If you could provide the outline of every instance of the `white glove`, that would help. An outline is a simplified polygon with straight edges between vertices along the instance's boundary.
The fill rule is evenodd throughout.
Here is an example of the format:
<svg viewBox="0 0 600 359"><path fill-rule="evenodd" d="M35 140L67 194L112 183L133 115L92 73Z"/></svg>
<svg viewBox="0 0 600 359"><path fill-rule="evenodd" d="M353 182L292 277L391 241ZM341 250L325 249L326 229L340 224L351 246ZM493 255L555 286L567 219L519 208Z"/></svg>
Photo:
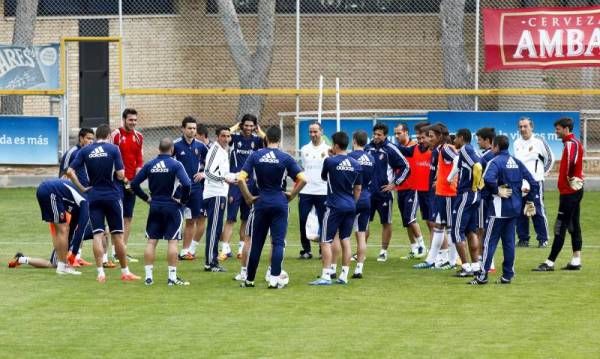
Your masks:
<svg viewBox="0 0 600 359"><path fill-rule="evenodd" d="M524 207L524 215L526 215L528 217L532 217L536 215L536 209L534 203L531 201L527 201Z"/></svg>
<svg viewBox="0 0 600 359"><path fill-rule="evenodd" d="M505 199L510 197L512 194L512 189L508 187L500 186L498 189L498 196Z"/></svg>
<svg viewBox="0 0 600 359"><path fill-rule="evenodd" d="M573 190L577 191L582 189L583 188L584 180L578 177L571 177L569 178L568 179L569 185Z"/></svg>

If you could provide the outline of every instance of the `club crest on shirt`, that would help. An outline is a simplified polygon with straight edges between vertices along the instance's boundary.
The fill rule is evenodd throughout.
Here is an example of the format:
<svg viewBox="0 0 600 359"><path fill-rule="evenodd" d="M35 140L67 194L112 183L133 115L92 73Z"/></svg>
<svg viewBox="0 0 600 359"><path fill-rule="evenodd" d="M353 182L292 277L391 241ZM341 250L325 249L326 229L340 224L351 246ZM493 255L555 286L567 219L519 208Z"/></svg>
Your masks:
<svg viewBox="0 0 600 359"><path fill-rule="evenodd" d="M197 148L194 150L196 156L197 154L198 156L198 149Z"/></svg>
<svg viewBox="0 0 600 359"><path fill-rule="evenodd" d="M379 157L380 160L383 160L384 158L384 154L380 154Z"/></svg>
<svg viewBox="0 0 600 359"><path fill-rule="evenodd" d="M252 141L250 145L253 150L255 147L255 143L253 142Z"/></svg>
<svg viewBox="0 0 600 359"><path fill-rule="evenodd" d="M242 147L242 142L240 141L237 143L238 147Z"/></svg>

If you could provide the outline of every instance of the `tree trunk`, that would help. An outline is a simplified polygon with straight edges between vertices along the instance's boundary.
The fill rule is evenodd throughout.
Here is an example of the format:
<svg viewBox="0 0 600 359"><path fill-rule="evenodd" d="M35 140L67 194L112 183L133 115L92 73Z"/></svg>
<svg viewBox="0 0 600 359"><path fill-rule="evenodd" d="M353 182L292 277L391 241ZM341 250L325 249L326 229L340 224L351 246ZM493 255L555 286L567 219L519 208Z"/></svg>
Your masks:
<svg viewBox="0 0 600 359"><path fill-rule="evenodd" d="M237 70L241 88L253 89L266 88L268 84L268 77L271 67L273 50L275 26L275 0L260 0L258 4L258 25L257 46L254 53L251 53L242 31L237 13L232 0L217 0L220 16L229 50ZM260 119L264 104L265 96L249 95L241 95L239 103L237 117L238 121L244 114L253 114Z"/></svg>
<svg viewBox="0 0 600 359"><path fill-rule="evenodd" d="M465 0L442 0L440 4L441 39L441 43L443 54L444 78L444 83L446 88L462 88L464 89L472 87L472 71L466 57L464 34L464 16ZM451 110L474 110L474 100L472 96L448 96L448 108Z"/></svg>
<svg viewBox="0 0 600 359"><path fill-rule="evenodd" d="M24 47L31 46L33 43L38 4L38 0L17 0L15 22L13 32L12 44L16 46L20 46ZM5 114L23 114L23 96L4 96L1 100L0 113Z"/></svg>

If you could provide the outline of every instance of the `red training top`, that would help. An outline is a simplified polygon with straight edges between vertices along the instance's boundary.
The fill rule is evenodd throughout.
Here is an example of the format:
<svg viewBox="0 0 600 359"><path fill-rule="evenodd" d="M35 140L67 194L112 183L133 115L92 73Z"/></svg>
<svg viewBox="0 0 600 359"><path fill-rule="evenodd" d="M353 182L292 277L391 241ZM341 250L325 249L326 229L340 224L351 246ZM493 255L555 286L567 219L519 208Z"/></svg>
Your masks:
<svg viewBox="0 0 600 359"><path fill-rule="evenodd" d="M413 156L405 156L405 157L409 164L409 167L411 171L409 175L405 181L400 185L396 186L396 190L399 191L410 190L414 190L415 181L415 177L413 171L414 165L414 151ZM418 146L416 142L412 140L408 140L410 141L404 147L411 147ZM417 147L412 150L417 152Z"/></svg>
<svg viewBox="0 0 600 359"><path fill-rule="evenodd" d="M417 191L421 191L426 192L430 191L431 185L429 178L431 169L432 151L428 148L422 153L420 146L417 146L413 155L413 163L410 163L411 167L411 175L414 179L414 187Z"/></svg>
<svg viewBox="0 0 600 359"><path fill-rule="evenodd" d="M584 151L582 144L573 134L569 134L563 141L564 146L560 163L558 181L558 187L560 194L571 194L577 192L569 186L568 178L575 177L583 178L583 173L582 162Z"/></svg>
<svg viewBox="0 0 600 359"><path fill-rule="evenodd" d="M112 143L118 146L120 150L125 169L125 177L129 180L133 180L136 174L137 169L142 167L144 163L143 160L143 135L139 132L135 130L131 131L127 131L122 127L111 132L111 139Z"/></svg>

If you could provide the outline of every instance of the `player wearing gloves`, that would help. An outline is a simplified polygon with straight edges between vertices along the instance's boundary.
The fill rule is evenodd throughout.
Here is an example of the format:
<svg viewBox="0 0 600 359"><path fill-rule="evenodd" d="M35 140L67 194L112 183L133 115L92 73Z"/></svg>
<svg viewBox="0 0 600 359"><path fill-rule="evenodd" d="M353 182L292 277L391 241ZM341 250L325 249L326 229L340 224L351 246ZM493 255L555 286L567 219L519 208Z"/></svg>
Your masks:
<svg viewBox="0 0 600 359"><path fill-rule="evenodd" d="M549 257L545 262L540 264L534 271L553 271L555 262L563 246L567 229L571 235L573 254L571 261L561 269L568 270L581 270L581 255L582 241L580 221L580 205L583 195L583 176L582 159L584 152L582 144L573 134L573 121L569 118L562 118L554 123L556 135L563 140L564 147L560 164L558 180L558 188L560 193L558 213L554 229L554 239Z"/></svg>

